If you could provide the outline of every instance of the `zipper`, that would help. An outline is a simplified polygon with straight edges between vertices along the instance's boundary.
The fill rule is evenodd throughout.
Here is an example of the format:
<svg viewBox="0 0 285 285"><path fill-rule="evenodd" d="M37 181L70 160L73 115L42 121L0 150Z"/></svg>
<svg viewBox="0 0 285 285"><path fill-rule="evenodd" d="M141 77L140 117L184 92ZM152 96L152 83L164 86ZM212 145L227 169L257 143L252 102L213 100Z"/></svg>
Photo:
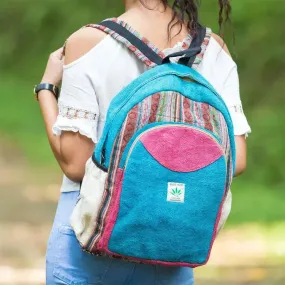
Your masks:
<svg viewBox="0 0 285 285"><path fill-rule="evenodd" d="M140 134L133 142L129 150L127 155L125 164L124 168L126 169L129 161L129 159L134 148L137 143L141 138L142 136L151 131L156 129L163 128L168 126L172 126L186 128L194 129L209 136L212 140L216 142L223 154L224 152L224 151L220 143L217 138L208 132L201 129L197 127L193 126L171 124L166 124L162 125L156 126L145 131Z"/></svg>

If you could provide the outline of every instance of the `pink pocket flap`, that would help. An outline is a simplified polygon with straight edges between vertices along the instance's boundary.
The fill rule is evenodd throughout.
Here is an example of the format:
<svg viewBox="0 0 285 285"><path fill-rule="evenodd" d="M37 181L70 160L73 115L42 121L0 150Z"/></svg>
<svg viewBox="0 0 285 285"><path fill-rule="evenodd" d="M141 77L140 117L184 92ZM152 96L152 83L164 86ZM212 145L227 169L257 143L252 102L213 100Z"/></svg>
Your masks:
<svg viewBox="0 0 285 285"><path fill-rule="evenodd" d="M197 128L185 126L165 126L163 127L159 127L147 132L141 137L141 141L149 153L163 166L173 171L182 172L186 172L195 171L207 166L217 160L223 155L223 151L217 141L208 133Z"/></svg>

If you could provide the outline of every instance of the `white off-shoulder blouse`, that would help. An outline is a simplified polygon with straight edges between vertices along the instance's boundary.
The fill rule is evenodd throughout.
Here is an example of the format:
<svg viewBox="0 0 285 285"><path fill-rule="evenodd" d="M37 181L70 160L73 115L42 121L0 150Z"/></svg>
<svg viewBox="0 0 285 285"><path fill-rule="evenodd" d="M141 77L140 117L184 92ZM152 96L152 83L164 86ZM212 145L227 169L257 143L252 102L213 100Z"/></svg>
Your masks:
<svg viewBox="0 0 285 285"><path fill-rule="evenodd" d="M83 135L91 139L94 143L98 142L104 126L107 110L110 102L117 93L147 69L147 68L134 54L121 44L108 35L97 45L86 54L70 64L64 66L62 86L61 93L59 99L59 114L56 122L53 127L54 134L59 136L64 131L80 132ZM221 47L215 39L211 37L203 59L197 70L201 74L212 84L224 100L230 112L233 122L235 135L247 135L251 130L243 111L240 95L238 73L236 64L233 60ZM64 175L61 192L79 191L79 184L71 181ZM183 43L177 43L175 47L162 51L166 55L181 50Z"/></svg>

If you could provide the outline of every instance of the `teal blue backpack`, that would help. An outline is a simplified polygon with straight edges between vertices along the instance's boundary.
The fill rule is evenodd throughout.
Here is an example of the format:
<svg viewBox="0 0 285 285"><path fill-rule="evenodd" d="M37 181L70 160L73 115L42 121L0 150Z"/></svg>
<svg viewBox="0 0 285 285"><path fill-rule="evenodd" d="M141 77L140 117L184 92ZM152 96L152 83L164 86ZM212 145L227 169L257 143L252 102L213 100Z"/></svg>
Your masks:
<svg viewBox="0 0 285 285"><path fill-rule="evenodd" d="M104 255L136 262L173 266L184 266L195 267L207 263L215 239L219 230L225 222L224 209L235 169L235 145L232 121L228 110L223 100L209 82L195 70L201 61L211 35L210 30L199 26L197 35L192 38L185 50L165 57L160 53L145 39L141 37L125 23L116 19L109 19L97 25L89 25L105 32L128 47L132 52L150 68L116 95L110 104L103 133L92 158L92 163L95 174L88 170L84 179L77 207L72 218L72 224L78 239L84 250L97 255ZM172 63L171 58L179 58L178 63Z"/></svg>

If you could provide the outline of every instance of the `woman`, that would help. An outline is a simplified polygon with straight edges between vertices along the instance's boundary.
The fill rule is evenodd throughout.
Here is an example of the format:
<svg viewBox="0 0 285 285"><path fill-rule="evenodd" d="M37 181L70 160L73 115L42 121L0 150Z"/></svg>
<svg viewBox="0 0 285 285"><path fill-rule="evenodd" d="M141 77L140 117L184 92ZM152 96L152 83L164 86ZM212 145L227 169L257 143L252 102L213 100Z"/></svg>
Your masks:
<svg viewBox="0 0 285 285"><path fill-rule="evenodd" d="M69 218L79 195L80 182L84 175L86 161L91 155L103 129L107 109L112 98L125 86L147 69L128 49L101 31L89 27L80 30L73 34L66 43L65 58L62 59L63 49L59 49L50 56L42 81L45 85L39 86L36 90L44 120L49 141L54 154L64 174L59 203L47 250L47 284L103 284L107 285L118 284L150 285L154 284L169 285L173 284L180 285L193 284L193 271L189 268L168 268L159 266L135 264L119 260L93 256L81 251L69 223ZM127 23L152 43L165 55L181 50L189 38L189 34L194 34L197 24L198 14L196 0L176 0L171 8L167 0L124 0L126 12L119 17L121 23ZM212 34L203 61L197 69L216 89L222 96L230 111L233 120L237 150L236 175L241 174L245 170L246 162L246 148L245 135L251 131L243 112L239 92L239 84L236 64L231 58L225 44L217 35ZM230 6L229 0L219 1L221 10L220 23L224 12L229 18ZM58 105L54 95L56 91L53 86L58 86L62 80L62 87Z"/></svg>

